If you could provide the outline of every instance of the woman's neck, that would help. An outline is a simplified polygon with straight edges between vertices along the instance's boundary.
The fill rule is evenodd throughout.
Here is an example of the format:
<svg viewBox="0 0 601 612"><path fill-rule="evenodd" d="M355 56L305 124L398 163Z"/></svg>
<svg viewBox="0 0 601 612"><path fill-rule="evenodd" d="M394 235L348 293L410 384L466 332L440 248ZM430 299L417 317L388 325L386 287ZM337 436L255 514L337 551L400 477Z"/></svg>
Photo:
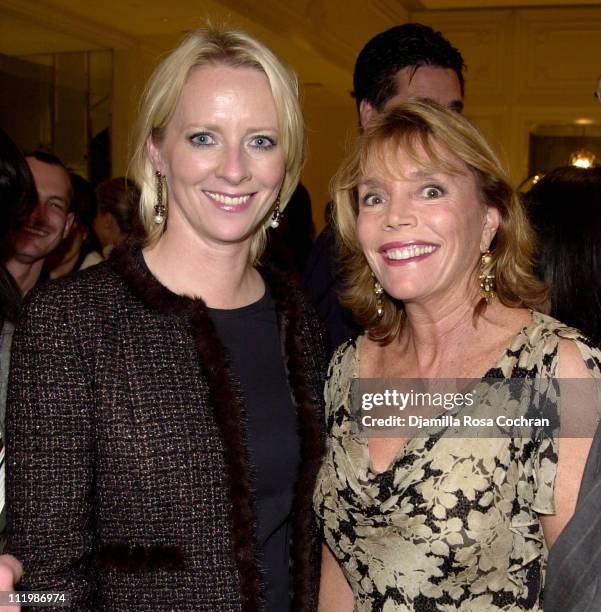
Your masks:
<svg viewBox="0 0 601 612"><path fill-rule="evenodd" d="M482 330L477 328L485 324L482 318L475 322L474 317L474 310L480 298L475 292L470 298L454 301L452 299L425 304L405 303L405 315L399 339L396 344L398 349L414 363L420 372L431 374L441 368L449 358L462 352L462 347L468 347Z"/></svg>
<svg viewBox="0 0 601 612"><path fill-rule="evenodd" d="M151 272L162 284L174 293L196 298L202 298L208 307L223 309L232 309L250 304L260 299L264 292L264 284L261 276L249 263L248 245L206 245L200 241L190 242L173 240L164 235L156 244L143 250L145 260Z"/></svg>

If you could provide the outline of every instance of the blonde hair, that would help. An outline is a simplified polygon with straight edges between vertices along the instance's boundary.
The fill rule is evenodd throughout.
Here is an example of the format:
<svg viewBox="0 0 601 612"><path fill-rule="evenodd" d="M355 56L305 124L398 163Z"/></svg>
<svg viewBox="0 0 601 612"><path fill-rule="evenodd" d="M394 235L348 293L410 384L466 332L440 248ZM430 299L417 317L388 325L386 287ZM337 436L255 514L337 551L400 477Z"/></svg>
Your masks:
<svg viewBox="0 0 601 612"><path fill-rule="evenodd" d="M165 230L165 223L158 225L154 222L154 209L156 201L156 183L155 170L147 150L146 141L150 135L156 143L160 143L180 98L184 86L192 69L198 66L221 63L229 66L254 68L265 74L269 82L277 112L281 138L281 144L285 154L285 175L280 192L280 208L284 208L298 184L304 159L304 126L298 94L298 83L295 74L281 63L279 59L264 45L245 32L236 30L210 27L191 32L157 67L148 82L142 97L133 140L134 149L130 165L130 175L141 187L140 212L149 245L155 244ZM265 247L267 223L263 223L252 238L250 259L254 265L260 257Z"/></svg>
<svg viewBox="0 0 601 612"><path fill-rule="evenodd" d="M403 315L402 302L388 298L384 300L384 315L378 318L373 276L357 237L358 196L357 187L368 165L383 163L384 151L403 151L419 164L424 164L419 152L425 152L431 166L452 173L458 173L457 166L444 159L436 152L435 145L441 145L456 158L465 164L474 177L481 202L497 209L500 214L500 224L491 245L492 257L490 273L495 275L496 294L503 305L513 307L525 306L539 309L546 304L547 288L534 274L535 237L518 196L511 184L500 160L481 134L466 118L435 103L408 102L380 114L358 138L354 147L332 180L332 195L335 203L334 216L343 275L343 286L340 296L342 303L351 309L360 324L367 329L371 338L383 344L390 343L400 332ZM485 301L481 300L474 312L475 317L486 307Z"/></svg>

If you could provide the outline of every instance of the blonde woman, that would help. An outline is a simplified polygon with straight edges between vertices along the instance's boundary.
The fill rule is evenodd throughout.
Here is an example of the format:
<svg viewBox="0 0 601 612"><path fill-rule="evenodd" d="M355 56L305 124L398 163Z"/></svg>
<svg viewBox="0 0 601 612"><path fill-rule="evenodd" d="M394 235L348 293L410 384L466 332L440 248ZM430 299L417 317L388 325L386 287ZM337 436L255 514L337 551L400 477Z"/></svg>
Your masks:
<svg viewBox="0 0 601 612"><path fill-rule="evenodd" d="M450 437L443 430L432 436L412 435L405 429L396 437L366 437L360 433L351 409L350 389L353 379L555 379L599 377L600 353L576 331L535 310L546 303L546 288L532 273L533 236L522 209L495 154L475 128L464 118L437 105L414 102L387 111L366 130L334 181L335 212L346 270L346 301L367 331L356 341L342 345L332 359L326 390L326 454L314 497L314 506L326 532L320 598L320 611L494 611L541 610L547 551L573 512L590 439L557 439L538 430L530 437L501 436L484 438ZM491 400L498 416L508 407L492 395ZM458 405L452 414L462 416Z"/></svg>
<svg viewBox="0 0 601 612"><path fill-rule="evenodd" d="M71 610L239 610L248 612L314 609L319 548L314 536L311 494L320 459L320 402L323 368L322 331L297 290L275 272L259 264L267 231L276 226L298 181L303 158L303 127L295 78L266 47L242 31L200 30L191 33L158 67L149 82L140 108L132 177L141 187L141 213L148 237L143 248L117 247L109 261L40 290L30 302L15 337L8 423L9 546L26 567L22 589L69 592Z"/></svg>

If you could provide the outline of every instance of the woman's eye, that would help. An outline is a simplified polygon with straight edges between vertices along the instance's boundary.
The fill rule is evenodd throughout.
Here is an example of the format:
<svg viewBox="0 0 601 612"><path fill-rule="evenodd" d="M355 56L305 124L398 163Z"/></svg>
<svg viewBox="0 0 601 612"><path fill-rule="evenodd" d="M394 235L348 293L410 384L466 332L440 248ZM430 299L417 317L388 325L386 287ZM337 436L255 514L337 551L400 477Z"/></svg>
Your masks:
<svg viewBox="0 0 601 612"><path fill-rule="evenodd" d="M422 192L424 196L428 199L434 199L442 197L444 194L444 190L440 187L436 185L430 185L425 187Z"/></svg>
<svg viewBox="0 0 601 612"><path fill-rule="evenodd" d="M361 201L364 206L375 206L382 203L384 199L379 194L368 193L363 196Z"/></svg>
<svg viewBox="0 0 601 612"><path fill-rule="evenodd" d="M214 138L210 134L206 133L200 133L193 135L190 139L193 144L199 146L205 146L214 144Z"/></svg>
<svg viewBox="0 0 601 612"><path fill-rule="evenodd" d="M255 148L262 149L267 149L271 148L275 146L275 142L272 138L265 136L261 135L252 138L250 142L250 146Z"/></svg>

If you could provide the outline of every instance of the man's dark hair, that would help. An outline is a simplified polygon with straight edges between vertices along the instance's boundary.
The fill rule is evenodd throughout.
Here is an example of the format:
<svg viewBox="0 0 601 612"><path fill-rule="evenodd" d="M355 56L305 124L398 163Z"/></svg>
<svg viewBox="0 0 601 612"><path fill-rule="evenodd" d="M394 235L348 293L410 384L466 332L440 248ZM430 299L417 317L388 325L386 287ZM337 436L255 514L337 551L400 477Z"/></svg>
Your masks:
<svg viewBox="0 0 601 612"><path fill-rule="evenodd" d="M25 154L25 158L30 157L35 159L43 163L51 165L61 166L63 168L69 173L68 169L59 157L52 153L46 151L38 150L34 150Z"/></svg>
<svg viewBox="0 0 601 612"><path fill-rule="evenodd" d="M74 204L74 195L75 187L73 181L73 175L69 169L58 156L50 152L39 150L34 150L25 154L25 158L32 158L38 161L46 164L63 168L69 176L69 178L71 185L71 196L69 202L69 210L73 210Z"/></svg>
<svg viewBox="0 0 601 612"><path fill-rule="evenodd" d="M537 182L525 196L526 208L538 238L537 274L550 285L551 310L549 314L567 324L579 329L597 345L601 344L601 168L586 169L568 166L554 169Z"/></svg>
<svg viewBox="0 0 601 612"><path fill-rule="evenodd" d="M412 67L416 70L421 67L428 66L453 70L458 78L462 95L464 94L463 59L461 53L440 33L425 25L417 23L409 23L391 28L375 36L364 46L356 61L353 80L354 94L358 111L361 100L366 100L376 109L381 110L387 100L396 94L395 74L406 67Z"/></svg>

